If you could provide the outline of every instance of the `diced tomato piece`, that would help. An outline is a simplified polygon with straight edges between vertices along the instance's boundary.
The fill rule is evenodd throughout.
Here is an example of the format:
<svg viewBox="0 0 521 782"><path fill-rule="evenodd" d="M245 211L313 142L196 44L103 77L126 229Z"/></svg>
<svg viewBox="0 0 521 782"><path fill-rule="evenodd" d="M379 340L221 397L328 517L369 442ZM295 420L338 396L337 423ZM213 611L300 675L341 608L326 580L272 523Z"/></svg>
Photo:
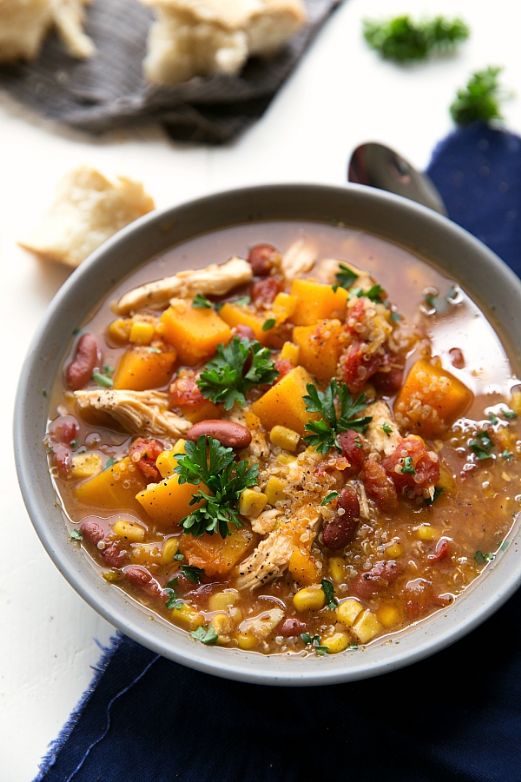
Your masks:
<svg viewBox="0 0 521 782"><path fill-rule="evenodd" d="M398 491L411 490L420 492L424 489L435 485L439 479L440 473L439 457L433 452L428 450L425 442L421 437L413 435L401 439L394 452L383 460L382 464L386 472L393 481Z"/></svg>
<svg viewBox="0 0 521 782"><path fill-rule="evenodd" d="M362 435L352 430L348 430L338 435L338 443L341 449L343 456L348 460L353 471L358 472L362 469L368 450L367 441Z"/></svg>
<svg viewBox="0 0 521 782"><path fill-rule="evenodd" d="M249 340L255 340L255 334L252 328L244 324L238 324L233 330L235 335Z"/></svg>
<svg viewBox="0 0 521 782"><path fill-rule="evenodd" d="M286 359L277 358L274 363L277 370L278 370L279 374L275 380L275 382L278 382L294 368L290 361Z"/></svg>
<svg viewBox="0 0 521 782"><path fill-rule="evenodd" d="M162 478L156 465L156 461L159 455L164 449L164 445L157 439L136 438L130 446L128 453L132 461L140 471L148 482L159 482Z"/></svg>
<svg viewBox="0 0 521 782"><path fill-rule="evenodd" d="M372 379L372 383L379 392L388 396L393 396L399 391L403 384L404 370L404 365L399 361L398 357L392 357L388 354L384 357L383 366L374 375Z"/></svg>
<svg viewBox="0 0 521 782"><path fill-rule="evenodd" d="M187 407L194 408L204 404L207 400L205 399L197 385L197 373L191 370L182 370L174 379L170 386L169 393L169 407Z"/></svg>
<svg viewBox="0 0 521 782"><path fill-rule="evenodd" d="M374 459L369 459L364 462L364 467L360 475L365 487L368 496L373 499L380 508L384 510L392 509L397 503L397 494L395 486L380 463Z"/></svg>
<svg viewBox="0 0 521 782"><path fill-rule="evenodd" d="M450 596L439 595L435 593L431 582L422 578L417 578L406 583L404 591L406 599L406 612L409 619L416 620L424 616L434 607L442 607L450 604L452 600Z"/></svg>
<svg viewBox="0 0 521 782"><path fill-rule="evenodd" d="M439 562L449 557L451 552L451 540L445 537L441 537L437 542L435 547L434 552L428 555L428 560L432 562Z"/></svg>
<svg viewBox="0 0 521 782"><path fill-rule="evenodd" d="M401 572L401 569L397 562L393 560L378 561L371 569L359 575L351 585L351 591L362 599L367 599L371 597L375 594L387 588L394 582Z"/></svg>
<svg viewBox="0 0 521 782"><path fill-rule="evenodd" d="M352 335L358 335L365 319L366 308L365 301L363 298L358 298L352 307L349 307L346 322L346 332Z"/></svg>
<svg viewBox="0 0 521 782"><path fill-rule="evenodd" d="M256 306L269 307L273 302L277 294L283 289L284 285L283 281L280 277L272 276L254 282L251 288L251 297L253 302Z"/></svg>
<svg viewBox="0 0 521 782"><path fill-rule="evenodd" d="M352 394L358 394L382 365L383 360L383 356L375 353L367 353L367 343L354 342L343 355L340 360L340 365L342 377Z"/></svg>

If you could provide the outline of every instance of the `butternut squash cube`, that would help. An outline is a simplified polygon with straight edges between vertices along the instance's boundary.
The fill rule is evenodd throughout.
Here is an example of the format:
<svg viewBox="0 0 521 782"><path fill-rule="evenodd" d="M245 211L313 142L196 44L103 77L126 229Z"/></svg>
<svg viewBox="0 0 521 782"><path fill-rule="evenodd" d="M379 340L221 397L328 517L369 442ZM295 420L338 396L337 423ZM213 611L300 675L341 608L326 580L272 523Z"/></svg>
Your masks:
<svg viewBox="0 0 521 782"><path fill-rule="evenodd" d="M163 478L167 477L174 474L175 470L178 465L178 461L176 455L184 453L186 442L184 439L179 439L176 443L173 448L164 451L160 453L156 460L156 466Z"/></svg>
<svg viewBox="0 0 521 782"><path fill-rule="evenodd" d="M332 286L304 279L297 279L292 282L291 295L296 297L297 303L292 318L295 325L302 326L314 325L319 320L336 318L342 321L345 317L347 301L349 296L348 292L341 287L334 291Z"/></svg>
<svg viewBox="0 0 521 782"><path fill-rule="evenodd" d="M180 484L178 474L172 474L160 482L150 484L136 495L136 499L147 514L159 528L168 528L178 523L193 511L200 507L203 503L190 504L192 497L197 490L204 487L200 485L196 486L189 483Z"/></svg>
<svg viewBox="0 0 521 782"><path fill-rule="evenodd" d="M431 438L440 436L454 420L463 414L473 399L473 393L453 375L440 367L435 366L424 360L418 360L411 368L403 386L399 393L395 403L395 411L399 420L412 431L424 437Z"/></svg>
<svg viewBox="0 0 521 782"><path fill-rule="evenodd" d="M291 342L288 341L284 343L279 355L279 359L289 361L295 367L299 362L299 346Z"/></svg>
<svg viewBox="0 0 521 782"><path fill-rule="evenodd" d="M293 340L299 347L299 363L318 379L327 380L335 376L338 362L341 352L340 335L342 330L341 321L335 319L331 320L324 320L313 326L296 326L293 330Z"/></svg>
<svg viewBox="0 0 521 782"><path fill-rule="evenodd" d="M235 530L224 539L218 534L206 534L199 537L195 537L189 534L183 534L179 540L180 550L184 555L189 565L203 568L206 574L212 576L223 576L230 572L237 563L242 560L252 545L254 538L252 531L245 526Z"/></svg>
<svg viewBox="0 0 521 782"><path fill-rule="evenodd" d="M277 425L284 426L297 432L302 436L307 422L312 419L312 415L307 412L303 398L307 393L306 385L313 381L305 368L298 366L293 369L263 395L251 405L251 409L259 418L266 429L270 430Z"/></svg>
<svg viewBox="0 0 521 782"><path fill-rule="evenodd" d="M139 391L158 388L166 385L171 378L177 357L175 350L171 350L164 352L156 352L150 349L138 347L125 351L119 362L114 377L113 388L118 389L125 389Z"/></svg>
<svg viewBox="0 0 521 782"><path fill-rule="evenodd" d="M297 583L308 586L317 583L320 579L321 572L315 559L309 552L296 547L293 551L290 558L288 568L291 575Z"/></svg>
<svg viewBox="0 0 521 782"><path fill-rule="evenodd" d="M272 312L277 324L280 324L291 318L295 311L298 301L296 297L285 292L281 292L276 295L272 305Z"/></svg>
<svg viewBox="0 0 521 782"><path fill-rule="evenodd" d="M77 486L75 490L76 497L82 504L99 508L125 510L136 510L140 507L136 503L135 497L136 493L144 488L145 481L142 475L128 456L124 458L95 476L86 480Z"/></svg>
<svg viewBox="0 0 521 782"><path fill-rule="evenodd" d="M252 329L256 339L263 344L265 343L268 335L267 332L263 331L262 327L267 317L257 315L246 306L241 306L232 302L227 302L221 308L219 312L220 317L224 320L229 327L236 327L240 325L247 326Z"/></svg>
<svg viewBox="0 0 521 782"><path fill-rule="evenodd" d="M231 330L225 321L212 309L191 307L191 302L177 299L161 316L162 333L165 340L174 346L182 364L194 365L205 361L211 358L219 344L226 344L231 338Z"/></svg>

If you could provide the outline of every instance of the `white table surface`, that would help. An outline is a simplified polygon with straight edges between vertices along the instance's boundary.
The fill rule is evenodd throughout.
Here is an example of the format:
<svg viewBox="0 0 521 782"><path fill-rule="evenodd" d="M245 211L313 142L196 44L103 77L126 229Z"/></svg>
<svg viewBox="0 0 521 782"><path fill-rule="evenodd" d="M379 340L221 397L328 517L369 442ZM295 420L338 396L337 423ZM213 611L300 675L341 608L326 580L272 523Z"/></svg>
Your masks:
<svg viewBox="0 0 521 782"><path fill-rule="evenodd" d="M302 181L343 184L349 150L364 140L381 140L404 152L416 166L425 166L435 143L450 130L449 102L472 70L491 64L505 65L504 82L513 89L520 84L521 58L516 4L509 0L435 0L350 0L335 14L262 120L234 144L219 149L172 144L157 127L120 132L98 139L42 122L0 94L0 255L3 278L0 287L3 367L0 389L6 442L0 451L3 505L0 556L0 778L6 782L26 782L34 776L49 741L56 736L89 681L92 666L100 656L97 642L106 643L114 629L85 604L56 570L35 535L17 488L10 435L12 408L19 369L33 332L65 275L61 268L38 262L15 244L48 202L58 176L84 161L110 174L120 173L143 180L160 208L233 186L265 182ZM404 70L383 62L365 46L361 37L361 18L404 12L460 14L471 24L472 36L456 57ZM515 95L504 107L509 128L521 132L521 98Z"/></svg>

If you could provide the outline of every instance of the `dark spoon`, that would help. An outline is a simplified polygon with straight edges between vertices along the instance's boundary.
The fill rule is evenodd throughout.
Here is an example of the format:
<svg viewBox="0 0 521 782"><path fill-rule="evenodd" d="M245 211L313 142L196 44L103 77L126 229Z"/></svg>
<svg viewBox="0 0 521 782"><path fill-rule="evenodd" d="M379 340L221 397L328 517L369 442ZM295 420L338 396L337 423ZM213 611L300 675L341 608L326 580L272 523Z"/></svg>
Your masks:
<svg viewBox="0 0 521 782"><path fill-rule="evenodd" d="M352 153L348 169L348 181L356 183L366 185L387 191L404 197L419 203L443 215L448 214L439 193L428 176L418 171L405 159L389 147L379 143L370 142L359 145Z"/></svg>

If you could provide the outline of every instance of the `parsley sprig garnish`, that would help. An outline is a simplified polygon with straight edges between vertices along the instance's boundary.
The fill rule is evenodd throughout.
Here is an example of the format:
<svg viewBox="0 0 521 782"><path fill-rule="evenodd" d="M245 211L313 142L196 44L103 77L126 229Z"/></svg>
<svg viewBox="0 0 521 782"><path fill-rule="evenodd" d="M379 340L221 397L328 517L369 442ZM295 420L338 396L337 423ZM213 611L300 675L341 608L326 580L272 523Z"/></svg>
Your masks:
<svg viewBox="0 0 521 782"><path fill-rule="evenodd" d="M358 278L358 274L351 269L346 264L340 263L338 272L336 274L336 284L334 288L342 287L346 289L350 289L351 287Z"/></svg>
<svg viewBox="0 0 521 782"><path fill-rule="evenodd" d="M453 102L450 107L450 113L456 125L467 125L475 121L489 122L496 119L502 119L500 108L501 99L505 97L498 79L503 68L490 66L484 69L474 72L469 79L465 87L459 89Z"/></svg>
<svg viewBox="0 0 521 782"><path fill-rule="evenodd" d="M191 636L195 639L206 645L214 645L218 640L218 634L214 628L211 624L206 627L202 626L191 632Z"/></svg>
<svg viewBox="0 0 521 782"><path fill-rule="evenodd" d="M235 404L242 405L246 403L246 393L255 386L271 383L279 374L273 361L271 351L256 341L235 337L225 346L219 344L215 357L206 364L198 379L197 384L204 397L215 403L223 403L226 410L232 409Z"/></svg>
<svg viewBox="0 0 521 782"><path fill-rule="evenodd" d="M195 566L186 565L182 565L180 569L181 573L189 580L193 583L199 584L202 578L205 574L204 570Z"/></svg>
<svg viewBox="0 0 521 782"><path fill-rule="evenodd" d="M218 440L201 435L196 442L186 441L185 453L176 455L178 465L175 470L179 477L179 483L204 484L207 489L200 489L194 493L190 505L203 501L204 504L185 517L181 524L184 530L195 536L218 532L223 538L231 533L230 527L241 527L241 522L238 511L238 501L243 490L256 485L258 478L258 465L250 465L246 460L236 461L233 449L222 446Z"/></svg>
<svg viewBox="0 0 521 782"><path fill-rule="evenodd" d="M323 656L329 653L329 649L321 644L321 640L319 635L312 635L306 632L300 635L302 641L307 645L311 646L317 655Z"/></svg>
<svg viewBox="0 0 521 782"><path fill-rule="evenodd" d="M327 608L334 611L338 603L338 601L334 594L334 589L333 582L326 578L321 580L321 586L324 593Z"/></svg>
<svg viewBox="0 0 521 782"><path fill-rule="evenodd" d="M406 62L423 60L433 53L450 51L460 42L468 38L470 32L468 26L459 18L450 19L442 16L417 21L406 15L402 15L384 20L365 20L363 28L364 37L369 46L378 52L383 58L401 63Z"/></svg>
<svg viewBox="0 0 521 782"><path fill-rule="evenodd" d="M333 379L324 391L320 391L312 384L307 385L307 395L303 397L308 412L318 413L322 416L319 420L307 422L305 429L311 433L304 438L305 442L315 447L321 454L335 447L340 450L337 439L340 433L349 430L364 432L371 421L371 416L358 417L358 415L369 403L364 394L354 399L351 395L346 385Z"/></svg>
<svg viewBox="0 0 521 782"><path fill-rule="evenodd" d="M213 309L213 303L205 296L203 294L197 293L194 297L192 301L192 307L198 309Z"/></svg>
<svg viewBox="0 0 521 782"><path fill-rule="evenodd" d="M366 290L360 289L353 290L352 294L357 296L358 298L365 297L369 299L374 302L381 302L385 292L381 285L376 283Z"/></svg>
<svg viewBox="0 0 521 782"><path fill-rule="evenodd" d="M482 430L477 433L475 437L469 441L469 447L479 461L492 458L492 451L494 448L494 443L490 436L486 430Z"/></svg>
<svg viewBox="0 0 521 782"><path fill-rule="evenodd" d="M164 591L167 597L166 606L167 609L177 609L183 604L183 600L177 598L176 591L178 581L177 576L167 582Z"/></svg>

